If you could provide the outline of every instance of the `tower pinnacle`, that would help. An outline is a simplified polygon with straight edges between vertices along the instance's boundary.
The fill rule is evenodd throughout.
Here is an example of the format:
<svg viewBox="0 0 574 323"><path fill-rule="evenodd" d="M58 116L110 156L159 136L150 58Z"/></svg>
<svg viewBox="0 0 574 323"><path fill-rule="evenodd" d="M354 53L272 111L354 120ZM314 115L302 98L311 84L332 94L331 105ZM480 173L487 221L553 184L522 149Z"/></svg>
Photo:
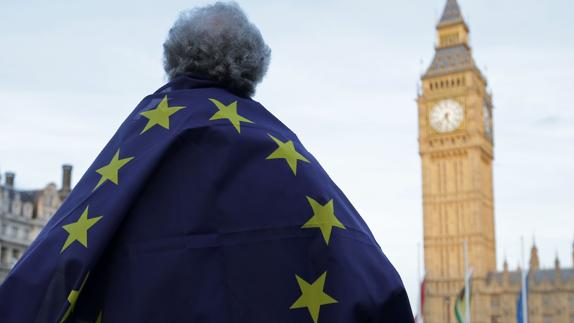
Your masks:
<svg viewBox="0 0 574 323"><path fill-rule="evenodd" d="M447 0L443 13L439 22L438 27L451 24L460 22L465 23L459 6L457 0Z"/></svg>
<svg viewBox="0 0 574 323"><path fill-rule="evenodd" d="M539 269L540 264L539 262L538 251L537 247L535 243L534 242L531 249L530 258L530 270L535 271Z"/></svg>
<svg viewBox="0 0 574 323"><path fill-rule="evenodd" d="M460 7L457 0L447 0L442 16L436 27L437 33L437 40L435 56L431 64L425 73L424 78L432 77L454 72L458 72L466 70L476 70L480 75L480 72L476 66L474 61L469 43L469 29L462 15Z"/></svg>

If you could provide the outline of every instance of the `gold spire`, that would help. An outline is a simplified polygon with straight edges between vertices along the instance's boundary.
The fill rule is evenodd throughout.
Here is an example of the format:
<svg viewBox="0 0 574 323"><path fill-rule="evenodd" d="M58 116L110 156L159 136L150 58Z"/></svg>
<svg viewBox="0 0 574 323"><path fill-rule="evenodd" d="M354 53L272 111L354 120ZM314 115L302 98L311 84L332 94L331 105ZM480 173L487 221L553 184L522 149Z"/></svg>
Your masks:
<svg viewBox="0 0 574 323"><path fill-rule="evenodd" d="M539 269L540 263L539 264L538 250L535 243L534 242L531 249L530 258L530 263L529 261L530 266L530 270L532 270L534 271Z"/></svg>

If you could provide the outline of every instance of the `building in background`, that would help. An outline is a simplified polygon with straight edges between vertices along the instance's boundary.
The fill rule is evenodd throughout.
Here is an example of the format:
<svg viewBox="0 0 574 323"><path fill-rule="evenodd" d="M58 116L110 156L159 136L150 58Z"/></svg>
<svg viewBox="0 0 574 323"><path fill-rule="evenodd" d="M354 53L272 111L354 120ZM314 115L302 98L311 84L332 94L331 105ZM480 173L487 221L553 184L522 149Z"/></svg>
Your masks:
<svg viewBox="0 0 574 323"><path fill-rule="evenodd" d="M48 184L45 188L37 190L16 190L15 185L15 173L6 172L4 184L0 184L0 283L12 267L39 233L67 196L71 190L72 165L63 165L62 185L60 189L53 183Z"/></svg>
<svg viewBox="0 0 574 323"><path fill-rule="evenodd" d="M487 80L476 65L469 44L469 30L456 0L448 0L437 27L437 42L434 59L422 78L422 86L417 99L419 120L419 146L422 165L425 281L425 306L423 313L425 323L457 323L454 311L456 299L464 285L464 242L468 242L468 262L473 271L471 294L471 315L473 323L505 323L516 322L517 299L521 288L520 270L510 271L505 262L503 272L497 272L493 190L493 109L492 96L487 87ZM537 250L533 245L530 259L529 288L529 323L574 323L574 268L561 269L558 259L553 269L541 270L539 264Z"/></svg>

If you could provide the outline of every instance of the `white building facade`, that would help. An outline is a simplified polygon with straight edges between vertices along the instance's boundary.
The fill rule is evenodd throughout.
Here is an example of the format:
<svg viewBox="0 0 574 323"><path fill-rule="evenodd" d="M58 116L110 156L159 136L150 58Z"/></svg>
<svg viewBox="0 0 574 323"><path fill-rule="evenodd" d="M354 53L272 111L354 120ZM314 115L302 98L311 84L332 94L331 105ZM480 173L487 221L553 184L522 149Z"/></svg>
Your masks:
<svg viewBox="0 0 574 323"><path fill-rule="evenodd" d="M15 186L15 174L10 172L5 173L3 184L0 184L0 284L8 273L39 233L59 207L71 190L71 181L72 165L63 165L62 185L60 189L53 183L48 184L45 188L37 190L18 190Z"/></svg>

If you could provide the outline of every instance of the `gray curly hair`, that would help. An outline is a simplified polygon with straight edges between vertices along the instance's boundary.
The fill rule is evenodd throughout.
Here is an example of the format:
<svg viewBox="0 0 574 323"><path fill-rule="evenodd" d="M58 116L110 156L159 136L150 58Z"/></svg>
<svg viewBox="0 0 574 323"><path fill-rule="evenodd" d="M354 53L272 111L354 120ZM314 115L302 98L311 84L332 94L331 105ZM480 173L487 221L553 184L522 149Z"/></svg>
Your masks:
<svg viewBox="0 0 574 323"><path fill-rule="evenodd" d="M164 50L164 68L169 80L184 74L206 78L217 82L229 90L240 95L250 96L254 94L256 85L261 81L267 71L270 60L271 51L264 41L258 28L252 24L236 2L216 2L215 4L197 8L182 12L170 30L163 46Z"/></svg>

